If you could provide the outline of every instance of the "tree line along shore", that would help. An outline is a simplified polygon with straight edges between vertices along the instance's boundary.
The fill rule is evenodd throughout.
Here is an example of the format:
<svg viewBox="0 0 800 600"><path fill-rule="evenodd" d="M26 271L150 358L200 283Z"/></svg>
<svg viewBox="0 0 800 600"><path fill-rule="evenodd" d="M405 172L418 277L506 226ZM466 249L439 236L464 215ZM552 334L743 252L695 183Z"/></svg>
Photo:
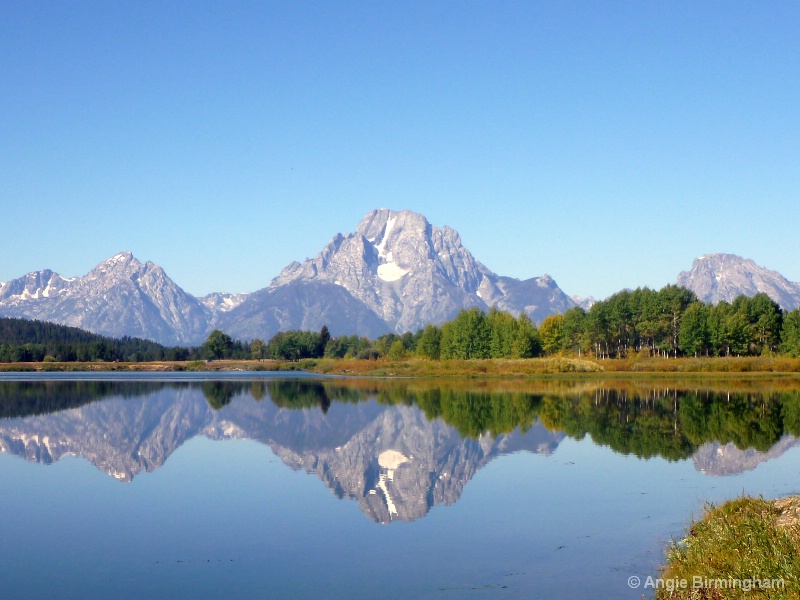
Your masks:
<svg viewBox="0 0 800 600"><path fill-rule="evenodd" d="M0 363L128 363L239 360L297 362L311 359L386 360L395 362L413 359L428 361L470 361L548 358L567 360L561 365L573 370L598 370L594 365L600 364L604 370L679 370L678 365L663 367L661 359L683 359L683 370L732 370L797 371L797 362L791 359L800 357L800 309L784 311L765 294L738 297L731 303L707 304L699 301L693 292L671 284L657 291L646 288L620 292L586 310L576 306L562 314L548 316L538 326L523 314L517 317L493 308L487 313L475 308L461 310L451 321L404 334L389 333L374 339L354 335L333 337L324 325L320 331L281 331L268 340L238 341L216 329L201 346L171 347L136 338L109 338L66 326L19 319L0 319ZM747 361L704 360L736 357L758 359Z"/></svg>

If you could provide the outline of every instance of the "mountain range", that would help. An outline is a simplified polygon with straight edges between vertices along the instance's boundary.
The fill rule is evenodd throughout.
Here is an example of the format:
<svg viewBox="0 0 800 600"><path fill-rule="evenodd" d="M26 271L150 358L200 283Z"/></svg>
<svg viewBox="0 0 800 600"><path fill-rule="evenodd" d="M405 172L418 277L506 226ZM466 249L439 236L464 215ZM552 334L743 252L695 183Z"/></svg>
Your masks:
<svg viewBox="0 0 800 600"><path fill-rule="evenodd" d="M198 299L180 288L157 264L139 262L130 252L122 252L101 263L85 276L67 279L50 270L34 272L0 285L0 316L46 320L112 336L136 336L167 344L194 344L202 342L215 327L239 339L268 339L280 330L301 329L317 330L326 324L333 335L359 334L373 338L385 333L415 331L430 323L438 324L452 318L463 308L477 307L484 310L494 307L517 314L525 312L537 323L550 314L562 312L577 304L547 275L521 280L492 273L463 246L458 232L450 228L433 226L419 213L382 209L369 212L352 233L335 235L316 257L288 265L267 287L249 294L214 293Z"/></svg>
<svg viewBox="0 0 800 600"><path fill-rule="evenodd" d="M217 292L198 298L184 291L156 263L138 261L130 252L122 252L104 261L83 277L66 278L46 268L0 284L0 316L55 322L114 337L130 336L150 339L166 345L201 344L213 329L220 329L237 339L270 339L276 332L294 329L318 330L325 324L334 336L356 334L373 338L389 332L415 331L430 323L441 324L465 308L498 309L517 315L523 312L538 324L547 316L577 306L589 309L595 301L592 297L567 296L548 274L523 280L495 274L475 258L462 243L458 232L446 226L439 228L429 223L424 216L410 211L370 210L351 234L336 234L314 258L290 264L264 288L251 293L236 294ZM714 302L765 291L788 311L800 306L800 285L747 259L728 254L711 254L696 259L690 271L679 274L677 283L694 291L702 301Z"/></svg>

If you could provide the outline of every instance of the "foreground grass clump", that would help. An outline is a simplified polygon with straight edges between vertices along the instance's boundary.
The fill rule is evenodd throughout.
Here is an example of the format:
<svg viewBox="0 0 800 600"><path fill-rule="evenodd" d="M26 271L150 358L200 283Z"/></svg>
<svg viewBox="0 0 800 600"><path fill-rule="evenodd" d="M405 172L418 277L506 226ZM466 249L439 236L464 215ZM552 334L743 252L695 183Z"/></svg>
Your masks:
<svg viewBox="0 0 800 600"><path fill-rule="evenodd" d="M797 514L800 498L792 498L772 502L743 496L717 507L710 506L702 518L691 525L688 536L680 542L673 543L668 553L667 563L660 577L663 582L685 582L684 589L659 588L656 592L657 600L676 600L680 599L703 600L752 599L784 599L800 597L800 531Z"/></svg>

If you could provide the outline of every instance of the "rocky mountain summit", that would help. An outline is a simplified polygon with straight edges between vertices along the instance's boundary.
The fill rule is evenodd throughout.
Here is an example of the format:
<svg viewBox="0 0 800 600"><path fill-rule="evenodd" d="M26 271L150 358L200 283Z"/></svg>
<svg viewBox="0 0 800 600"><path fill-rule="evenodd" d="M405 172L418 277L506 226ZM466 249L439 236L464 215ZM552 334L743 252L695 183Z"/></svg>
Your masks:
<svg viewBox="0 0 800 600"><path fill-rule="evenodd" d="M494 307L516 314L526 313L536 322L555 312L563 312L575 304L548 275L522 280L497 275L482 264L463 246L458 232L446 226L441 228L431 225L424 216L410 211L371 210L350 235L337 234L317 256L302 263L292 262L271 283L269 287L250 296L221 321L229 331L244 337L267 336L274 324L263 321L264 314L273 313L278 321L278 308L288 306L274 301L275 295L298 296L296 290L308 285L318 285L315 297L317 315L329 306L337 308L328 312L347 312L360 317L363 327L396 332L414 331L429 323L441 323L451 318L462 308L478 307L484 310ZM315 327L323 325L318 319L310 319L300 300L291 304L298 317ZM332 332L336 333L337 325L328 324ZM371 312L378 320L368 318Z"/></svg>
<svg viewBox="0 0 800 600"><path fill-rule="evenodd" d="M0 316L34 319L53 322L115 337L131 336L149 339L166 344L194 343L204 338L212 313L197 299L180 288L169 278L161 267L151 262L140 263L130 252L122 252L101 263L85 276L67 279L49 270L31 273L0 286Z"/></svg>
<svg viewBox="0 0 800 600"><path fill-rule="evenodd" d="M800 283L790 282L779 273L757 265L753 260L730 254L717 253L699 257L694 261L690 271L680 272L676 283L693 291L702 301L716 304L721 301L731 302L739 295L753 296L759 293L765 293L785 310L791 310L800 307Z"/></svg>

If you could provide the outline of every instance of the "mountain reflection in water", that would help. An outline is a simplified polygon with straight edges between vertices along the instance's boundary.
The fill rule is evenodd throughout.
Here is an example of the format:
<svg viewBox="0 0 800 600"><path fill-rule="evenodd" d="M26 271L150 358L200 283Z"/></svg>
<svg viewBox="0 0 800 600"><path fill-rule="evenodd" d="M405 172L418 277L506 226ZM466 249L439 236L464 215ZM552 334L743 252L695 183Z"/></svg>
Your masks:
<svg viewBox="0 0 800 600"><path fill-rule="evenodd" d="M51 463L66 455L79 455L118 480L131 481L138 473L156 470L186 441L198 435L213 439L250 439L265 444L290 468L316 474L337 497L353 499L374 522L410 521L424 517L433 506L454 504L475 474L495 457L523 450L549 455L566 436L580 440L588 435L594 442L618 452L645 458L659 456L674 461L692 458L697 469L707 474L728 475L748 470L796 445L800 427L800 393L791 389L754 389L730 383L727 389L698 388L690 390L674 385L620 383L614 386L584 383L500 384L401 382L289 379L241 381L68 381L0 382L0 450L35 462Z"/></svg>

